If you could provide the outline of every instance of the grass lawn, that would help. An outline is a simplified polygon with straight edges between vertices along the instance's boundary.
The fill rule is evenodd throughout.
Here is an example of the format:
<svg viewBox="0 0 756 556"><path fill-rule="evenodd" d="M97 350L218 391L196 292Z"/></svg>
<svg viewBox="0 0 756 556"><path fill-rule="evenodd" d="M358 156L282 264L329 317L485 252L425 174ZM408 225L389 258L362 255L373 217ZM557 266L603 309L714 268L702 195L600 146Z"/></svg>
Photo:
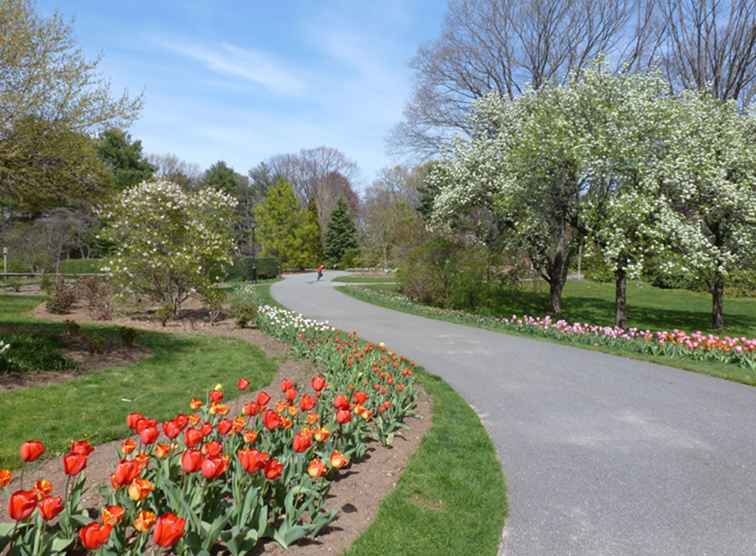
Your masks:
<svg viewBox="0 0 756 556"><path fill-rule="evenodd" d="M367 276L359 275L354 275L342 276L334 278L332 282L353 283L373 284L376 283L395 283L397 280L396 275L392 274L390 275Z"/></svg>
<svg viewBox="0 0 756 556"><path fill-rule="evenodd" d="M512 334L516 332L487 315L450 310L419 304L398 293L396 286L354 286L346 285L336 287L339 291L363 301L391 309L430 318ZM732 364L648 355L599 345L574 344L566 339L559 342L586 349L591 349L706 374L742 383L756 386L756 373ZM630 321L630 325L645 328L660 328L652 322L663 322L671 317L664 312L668 310L673 313L683 312L685 294L689 294L691 298L688 303L695 313L693 298L700 295L683 290L665 290L644 286L644 294L647 306L636 312L635 304L629 306L629 312L657 314L654 321ZM568 308L567 319L611 324L611 315L595 312L603 318L591 320L586 316L581 317L574 315L590 313L588 308L601 306L603 302L598 298L585 298L592 289L605 295L608 285L592 283L583 284L570 282L563 304ZM535 316L543 315L545 311L537 312L534 305L531 309L522 310L531 303L531 299L537 292L523 292L521 302L513 297L510 310L500 313L500 316L526 312ZM729 306L739 305L741 317L747 322L756 321L756 301L748 299L730 300ZM663 302L666 294L670 294L675 303L673 309L667 309ZM739 333L751 336L756 335L753 328L747 328ZM554 339L527 335L536 339L547 341L558 341ZM570 297L572 290L579 292L576 300ZM653 295L653 291L660 292L659 298ZM685 328L680 325L665 328ZM634 303L640 303L638 295ZM654 309L652 303L659 308Z"/></svg>
<svg viewBox="0 0 756 556"><path fill-rule="evenodd" d="M236 395L235 382L242 376L249 378L254 389L269 383L277 369L275 363L265 357L261 350L243 341L226 338L139 331L137 342L153 351L150 357L129 366L98 371L66 382L0 393L0 414L3 418L0 448L0 467L19 467L18 445L27 438L38 438L48 446L48 455L64 452L73 439L87 438L95 444L126 436L125 417L130 411L139 411L157 419L166 419L187 408L186 404L192 396L204 397L207 390L217 383L226 385L229 399ZM24 329L52 332L63 330L63 324L38 321L25 314L41 301L39 297L0 296L0 326L3 330ZM86 331L109 331L107 326L82 326Z"/></svg>
<svg viewBox="0 0 756 556"><path fill-rule="evenodd" d="M423 372L417 372L418 380L433 398L433 420L432 427L413 456L395 488L381 503L377 517L365 533L361 535L346 554L350 556L411 555L427 554L442 555L496 555L507 511L506 488L494 446L476 414L464 400L439 377Z"/></svg>

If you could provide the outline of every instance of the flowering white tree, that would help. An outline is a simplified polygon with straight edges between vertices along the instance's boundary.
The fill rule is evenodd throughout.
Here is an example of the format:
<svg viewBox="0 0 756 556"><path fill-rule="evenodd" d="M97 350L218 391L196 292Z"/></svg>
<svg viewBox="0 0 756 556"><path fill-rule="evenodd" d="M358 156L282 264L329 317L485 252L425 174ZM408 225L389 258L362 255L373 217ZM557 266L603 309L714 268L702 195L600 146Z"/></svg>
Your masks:
<svg viewBox="0 0 756 556"><path fill-rule="evenodd" d="M145 181L125 191L101 214L107 225L103 233L104 238L114 244L114 251L108 262L115 283L126 291L146 296L160 304L176 316L183 303L194 291L211 303L217 296L216 283L223 279L225 268L231 265L234 250L233 225L235 199L226 193L210 188L189 193L174 183L163 180Z"/></svg>
<svg viewBox="0 0 756 556"><path fill-rule="evenodd" d="M666 184L673 190L677 210L685 216L689 225L684 241L689 269L700 274L707 281L712 297L712 326L717 329L724 325L723 304L724 290L728 274L753 257L756 250L756 116L740 112L734 101L724 102L704 93L685 92L675 103L674 127L669 156L665 158L663 173Z"/></svg>

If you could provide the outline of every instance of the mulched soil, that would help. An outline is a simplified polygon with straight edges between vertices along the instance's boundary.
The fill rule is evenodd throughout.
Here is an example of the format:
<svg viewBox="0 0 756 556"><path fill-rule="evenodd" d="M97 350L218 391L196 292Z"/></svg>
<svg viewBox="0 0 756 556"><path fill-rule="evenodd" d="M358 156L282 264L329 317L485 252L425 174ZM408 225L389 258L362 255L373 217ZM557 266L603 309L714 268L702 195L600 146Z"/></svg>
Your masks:
<svg viewBox="0 0 756 556"><path fill-rule="evenodd" d="M336 520L313 541L305 541L284 550L272 541L259 546L253 554L292 554L296 556L313 556L342 553L365 531L376 515L381 501L395 486L408 462L432 424L432 400L418 385L418 402L417 415L407 421L408 428L395 438L392 448L381 447L377 442L370 445L367 456L363 461L348 468L332 483L326 508L339 510ZM283 377L288 377L305 384L317 370L312 363L291 358L288 346L254 329L238 329L230 319L212 325L201 321L170 322L166 328L152 320L119 317L107 323L134 327L138 329L233 337L246 341L262 349L266 355L279 363L277 374L268 390L272 392ZM88 507L100 508L101 500L93 485L106 484L118 460L120 440L97 446L95 452L90 456L86 471L90 487L83 500ZM47 478L59 490L66 482L59 457L31 465L25 470L24 484L28 487L35 479ZM80 323L92 322L84 309L78 308L67 315L51 315L42 304L33 312L36 316L49 320L74 320ZM239 413L243 404L257 396L255 391L233 401L231 414ZM9 520L4 505L0 509L0 522ZM19 488L17 476L10 488Z"/></svg>

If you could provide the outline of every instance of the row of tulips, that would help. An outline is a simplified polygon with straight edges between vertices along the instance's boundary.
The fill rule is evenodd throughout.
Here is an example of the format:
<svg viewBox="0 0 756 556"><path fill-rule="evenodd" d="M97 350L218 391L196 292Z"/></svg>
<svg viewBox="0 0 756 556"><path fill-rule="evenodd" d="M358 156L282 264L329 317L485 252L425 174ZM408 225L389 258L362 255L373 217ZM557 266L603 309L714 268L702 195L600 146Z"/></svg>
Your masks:
<svg viewBox="0 0 756 556"><path fill-rule="evenodd" d="M606 345L648 354L679 358L683 357L696 360L707 360L738 365L756 371L756 338L721 336L695 331L691 333L679 330L665 331L655 331L632 328L625 329L578 322L571 323L564 320L553 320L550 316L543 317L521 316L513 315L509 318L501 319L503 323L518 330L554 338L568 338L574 342Z"/></svg>
<svg viewBox="0 0 756 556"><path fill-rule="evenodd" d="M679 330L665 331L655 331L632 328L627 329L593 324L556 320L549 316L541 317L511 315L507 318L473 314L464 311L417 304L404 295L373 288L362 287L357 290L360 298L380 304L385 303L411 311L419 310L430 317L450 319L456 322L546 337L575 344L603 345L624 351L676 358L683 358L731 364L756 371L756 338L719 336L698 331L688 332Z"/></svg>
<svg viewBox="0 0 756 556"><path fill-rule="evenodd" d="M249 554L258 543L270 538L285 548L303 538L317 536L336 516L324 505L331 481L345 468L363 458L372 439L388 444L415 407L414 364L379 345L365 344L352 335L342 334L324 323L311 322L293 313L262 307L258 325L268 333L290 342L297 352L320 363L321 372L306 386L284 378L276 399L264 390L248 400L239 414L233 415L219 384L202 399L191 399L186 411L162 423L136 412L128 415L125 423L132 434L120 445L120 458L107 485L99 485L103 506L97 509L83 507L86 467L94 448L87 441L75 441L61 462L67 479L60 492L46 479L24 485L23 474L8 496L8 513L14 522L0 525L0 553L28 556L93 552L105 555L130 555L165 552L179 554L208 555L212 553ZM34 462L45 453L44 443L30 439L19 448L23 462ZM10 491L11 471L0 469L0 488ZM242 378L236 388L245 391L251 385Z"/></svg>

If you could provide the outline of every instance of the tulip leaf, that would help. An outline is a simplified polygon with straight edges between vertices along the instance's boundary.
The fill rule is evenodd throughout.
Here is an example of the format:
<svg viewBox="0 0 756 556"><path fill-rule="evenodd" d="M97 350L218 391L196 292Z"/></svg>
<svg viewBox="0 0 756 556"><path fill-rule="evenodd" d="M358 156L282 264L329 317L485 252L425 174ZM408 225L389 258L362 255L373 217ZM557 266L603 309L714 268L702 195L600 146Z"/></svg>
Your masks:
<svg viewBox="0 0 756 556"><path fill-rule="evenodd" d="M62 553L74 542L75 538L64 538L56 537L52 542L51 549L53 553Z"/></svg>

